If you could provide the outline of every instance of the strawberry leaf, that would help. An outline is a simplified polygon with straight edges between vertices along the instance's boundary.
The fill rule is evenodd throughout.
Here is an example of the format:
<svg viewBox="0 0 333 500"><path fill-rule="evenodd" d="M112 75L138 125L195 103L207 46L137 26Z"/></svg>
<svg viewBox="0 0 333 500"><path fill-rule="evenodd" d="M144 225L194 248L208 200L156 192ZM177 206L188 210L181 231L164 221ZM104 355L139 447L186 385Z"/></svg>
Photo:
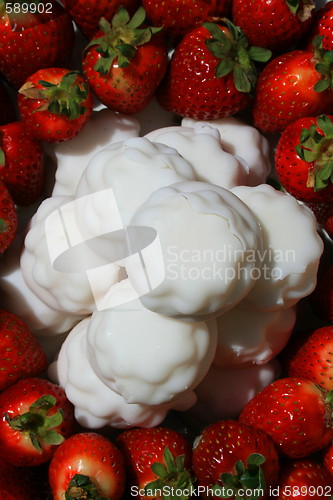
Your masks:
<svg viewBox="0 0 333 500"><path fill-rule="evenodd" d="M287 4L290 10L293 14L296 14L298 10L299 6L299 0L286 0L286 4Z"/></svg>
<svg viewBox="0 0 333 500"><path fill-rule="evenodd" d="M85 499L96 500L109 500L108 498L100 496L99 490L97 486L88 476L81 474L75 474L69 483L67 489L65 493L65 500Z"/></svg>

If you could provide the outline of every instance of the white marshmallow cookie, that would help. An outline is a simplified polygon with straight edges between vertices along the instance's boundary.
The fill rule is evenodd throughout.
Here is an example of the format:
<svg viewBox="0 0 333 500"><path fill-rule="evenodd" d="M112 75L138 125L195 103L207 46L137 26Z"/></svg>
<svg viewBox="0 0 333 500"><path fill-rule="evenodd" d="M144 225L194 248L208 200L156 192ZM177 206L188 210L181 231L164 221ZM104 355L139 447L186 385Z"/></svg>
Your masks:
<svg viewBox="0 0 333 500"><path fill-rule="evenodd" d="M193 181L175 184L155 191L137 211L130 223L135 226L147 226L155 229L159 238L164 265L165 277L161 284L141 297L141 301L148 309L165 315L184 317L205 317L229 309L241 300L255 284L250 271L256 264L253 259L247 258L248 254L254 255L261 244L261 231L257 220L245 204L236 196L226 189L207 183ZM139 290L143 287L140 278L135 283L136 271L129 266L131 281L135 289Z"/></svg>
<svg viewBox="0 0 333 500"><path fill-rule="evenodd" d="M74 195L76 191L79 181L85 169L89 162L97 153L113 143L122 141L130 137L136 137L139 135L140 125L136 118L123 115L114 112L107 108L103 108L98 110L94 110L91 115L85 126L78 135L69 141L58 143L46 144L48 154L52 157L56 166L55 181L53 189L52 196L67 195Z"/></svg>
<svg viewBox="0 0 333 500"><path fill-rule="evenodd" d="M94 371L110 389L122 396L127 403L154 405L167 404L182 397L197 386L206 374L213 360L216 347L216 328L215 321L205 322L188 322L155 313L143 307L138 299L113 309L100 311L93 314L88 326L87 338L88 344L88 358Z"/></svg>
<svg viewBox="0 0 333 500"><path fill-rule="evenodd" d="M245 185L254 186L265 182L271 170L271 161L269 156L270 148L268 140L254 127L234 117L227 117L214 120L200 121L189 118L183 118L181 125L184 127L192 127L195 131L206 130L208 126L219 132L219 138L222 148L230 154L243 161L247 169L248 173Z"/></svg>
<svg viewBox="0 0 333 500"><path fill-rule="evenodd" d="M108 188L112 189L123 224L128 225L131 218L136 210L148 197L152 192L161 187L185 180L193 180L195 176L192 166L174 149L161 144L155 144L142 137L128 139L109 146L95 156L89 163L83 174L78 186L76 196L78 198L93 193L97 193ZM92 217L82 213L83 223L89 235L89 220L94 224ZM102 217L108 216L103 211L104 206L102 202L96 208Z"/></svg>
<svg viewBox="0 0 333 500"><path fill-rule="evenodd" d="M160 424L165 418L170 409L184 411L193 405L196 399L193 391L188 391L183 397L164 405L155 405L129 404L118 394L113 391L101 381L93 370L87 357L87 333L90 317L87 317L75 326L62 345L57 358L49 367L49 377L64 389L67 397L74 405L75 417L79 424L90 429L96 429L108 426L115 428L124 428L137 426L146 427L152 427Z"/></svg>
<svg viewBox="0 0 333 500"><path fill-rule="evenodd" d="M193 128L181 126L167 127L150 132L145 137L154 142L165 144L176 149L193 167L197 180L212 183L227 189L239 185L248 185L247 181L249 170L245 161L224 150L221 144L218 130L208 125L200 127ZM206 155L209 150L209 156Z"/></svg>
<svg viewBox="0 0 333 500"><path fill-rule="evenodd" d="M287 343L293 330L296 319L296 309L295 307L273 311L262 311L252 307L248 301L244 300L224 314L216 318L218 333L218 341L217 348L214 360L214 364L224 367L232 367L236 368L256 364L264 364L274 358L280 353Z"/></svg>
<svg viewBox="0 0 333 500"><path fill-rule="evenodd" d="M248 187L240 186L233 188L232 192L240 198L251 210L257 218L261 226L264 246L257 259L258 266L256 283L247 296L247 300L255 307L261 310L276 310L282 308L288 308L294 305L301 299L311 293L315 287L317 279L317 272L320 258L323 251L323 242L318 234L316 221L312 212L290 195L275 189L269 185L264 184L254 187Z"/></svg>

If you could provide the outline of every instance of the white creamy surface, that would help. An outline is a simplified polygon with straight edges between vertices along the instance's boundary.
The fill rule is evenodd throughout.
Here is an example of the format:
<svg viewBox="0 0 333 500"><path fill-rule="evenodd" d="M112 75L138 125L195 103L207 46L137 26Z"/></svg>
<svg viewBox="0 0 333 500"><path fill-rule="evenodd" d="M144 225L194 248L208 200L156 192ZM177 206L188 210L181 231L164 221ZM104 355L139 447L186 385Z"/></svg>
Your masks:
<svg viewBox="0 0 333 500"><path fill-rule="evenodd" d="M143 307L140 301L136 300L117 308L94 313L88 327L88 357L94 370L107 386L119 394L129 403L156 405L170 403L194 388L206 374L213 359L216 347L216 322L187 322L158 314Z"/></svg>
<svg viewBox="0 0 333 500"><path fill-rule="evenodd" d="M316 284L318 265L323 249L323 242L318 234L316 221L311 211L301 204L293 197L268 185L264 184L253 188L241 186L232 189L233 193L243 200L256 216L261 226L264 246L262 252L258 254L257 264L258 268L256 283L252 290L248 293L247 299L253 306L263 310L274 310L283 307L288 308L312 292Z"/></svg>
<svg viewBox="0 0 333 500"><path fill-rule="evenodd" d="M269 155L270 146L268 140L254 127L234 117L227 117L215 120L199 121L189 118L183 118L181 124L183 127L191 127L199 130L208 126L212 127L219 132L221 145L224 150L245 162L248 172L246 185L255 186L265 182L271 170L271 165Z"/></svg>
<svg viewBox="0 0 333 500"><path fill-rule="evenodd" d="M145 137L154 142L162 143L174 148L191 164L194 169L197 180L212 183L227 189L239 185L247 185L248 176L249 170L245 161L225 151L221 145L219 133L215 128L209 126L205 126L193 128L189 127L174 126L160 129L148 133Z"/></svg>
<svg viewBox="0 0 333 500"><path fill-rule="evenodd" d="M296 311L295 307L273 311L264 311L253 308L246 299L224 314L216 318L218 333L218 341L217 348L214 360L215 364L220 366L237 368L246 365L266 363L277 356L285 346L289 339L296 321Z"/></svg>
<svg viewBox="0 0 333 500"><path fill-rule="evenodd" d="M83 128L77 136L69 141L47 145L47 152L56 165L55 183L52 194L53 196L66 195L74 195L79 181L89 161L100 151L109 145L116 142L122 141L130 137L135 137L139 135L140 125L136 118L123 115L114 112L107 108L103 108L98 110L94 110Z"/></svg>
<svg viewBox="0 0 333 500"><path fill-rule="evenodd" d="M162 249L166 276L160 285L141 297L142 303L148 308L156 312L173 316L205 316L228 309L241 300L249 291L254 284L249 272L255 263L244 259L248 252L254 253L261 245L261 232L256 219L244 203L229 191L209 183L197 182L184 182L156 190L136 213L131 222L132 225L153 227L157 231ZM140 283L133 282L133 286L140 288ZM135 271L131 270L131 280L135 275Z"/></svg>
<svg viewBox="0 0 333 500"><path fill-rule="evenodd" d="M85 427L93 429L109 425L116 428L121 428L138 426L147 427L158 425L163 421L170 408L184 411L194 404L196 398L193 391L188 391L183 397L168 404L155 406L139 404L129 404L118 394L113 391L98 378L91 366L87 357L87 341L86 336L90 319L88 316L72 330L61 347L58 358L49 368L49 377L63 387L68 398L75 407L75 416L79 424Z"/></svg>
<svg viewBox="0 0 333 500"><path fill-rule="evenodd" d="M76 195L78 197L97 192L107 188L112 188L124 225L128 225L131 218L138 207L158 188L185 180L193 180L195 176L192 166L174 149L161 144L154 144L144 137L132 138L110 146L99 153L90 161L79 183ZM89 228L89 218L85 217L84 222ZM102 204L99 208L103 210Z"/></svg>

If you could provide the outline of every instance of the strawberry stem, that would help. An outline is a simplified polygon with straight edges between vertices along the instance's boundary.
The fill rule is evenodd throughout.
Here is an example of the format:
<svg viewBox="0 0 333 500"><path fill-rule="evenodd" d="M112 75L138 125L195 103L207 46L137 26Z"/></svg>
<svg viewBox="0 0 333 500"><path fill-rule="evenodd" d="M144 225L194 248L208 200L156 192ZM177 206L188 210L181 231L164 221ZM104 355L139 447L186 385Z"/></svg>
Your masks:
<svg viewBox="0 0 333 500"><path fill-rule="evenodd" d="M245 34L240 28L224 17L223 22L228 31L225 31L215 23L206 22L202 25L208 30L212 37L205 41L207 47L214 56L220 59L216 67L216 77L220 78L232 72L236 89L240 92L247 93L253 93L257 78L257 70L254 62L267 62L273 53L266 49L259 47L251 47Z"/></svg>
<svg viewBox="0 0 333 500"><path fill-rule="evenodd" d="M225 473L221 474L222 487L221 484L217 484L212 487L214 496L218 496L221 498L235 498L235 500L253 500L263 496L266 488L266 484L263 470L261 466L265 461L265 457L261 454L257 453L253 453L247 458L246 467L242 461L235 462L235 474L229 473Z"/></svg>
<svg viewBox="0 0 333 500"><path fill-rule="evenodd" d="M88 97L89 89L87 83L78 83L77 78L79 73L76 71L70 71L62 77L60 82L56 84L43 80L37 82L44 87L39 89L33 84L28 82L22 86L19 92L29 98L44 101L35 111L48 111L56 115L64 116L72 120L76 119L80 116L85 114L86 108L83 104Z"/></svg>
<svg viewBox="0 0 333 500"><path fill-rule="evenodd" d="M154 496L155 493L164 500L170 499L170 495L174 498L181 500L186 500L189 498L193 483L190 472L185 467L185 455L179 455L175 459L167 445L163 454L164 460L164 464L156 462L151 465L151 469L158 478L145 486L145 494L148 496Z"/></svg>
<svg viewBox="0 0 333 500"><path fill-rule="evenodd" d="M316 191L326 188L330 182L333 182L333 124L330 118L325 115L320 115L317 119L317 124L311 125L309 129L303 129L300 138L300 143L296 147L296 151L299 157L304 161L309 163L313 163L313 168L310 169L307 182L307 187L311 187ZM316 129L318 128L322 131L320 132Z"/></svg>
<svg viewBox="0 0 333 500"><path fill-rule="evenodd" d="M61 424L63 419L61 409L50 415L47 413L56 405L56 398L51 395L44 395L33 403L30 407L28 412L12 417L12 419L8 413L5 414L5 418L10 427L15 431L22 433L27 432L33 445L39 453L42 453L41 443L49 445L58 445L64 440L63 436L53 429L57 427Z"/></svg>
<svg viewBox="0 0 333 500"><path fill-rule="evenodd" d="M99 25L100 30L104 33L101 37L91 40L85 48L84 53L91 47L95 47L96 52L100 53L101 57L95 64L94 69L102 75L108 75L113 63L116 58L118 66L123 68L129 65L136 52L138 46L142 45L148 42L152 36L160 31L163 27L142 27L146 17L146 13L143 7L139 7L131 19L128 13L124 7L120 7L110 23L105 18L101 18Z"/></svg>
<svg viewBox="0 0 333 500"><path fill-rule="evenodd" d="M108 500L108 498L99 496L99 491L97 487L93 481L87 476L82 474L75 474L71 480L65 493L65 500Z"/></svg>

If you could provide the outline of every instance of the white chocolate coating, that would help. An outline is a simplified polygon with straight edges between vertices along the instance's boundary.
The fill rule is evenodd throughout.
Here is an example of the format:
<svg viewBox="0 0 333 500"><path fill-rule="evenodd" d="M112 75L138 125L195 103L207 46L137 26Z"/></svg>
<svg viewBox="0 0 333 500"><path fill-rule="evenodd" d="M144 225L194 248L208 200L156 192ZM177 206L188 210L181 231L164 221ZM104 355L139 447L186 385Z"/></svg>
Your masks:
<svg viewBox="0 0 333 500"><path fill-rule="evenodd" d="M254 308L245 300L240 303L224 314L216 318L218 333L218 342L215 356L214 363L222 367L232 367L236 368L246 365L266 363L278 355L285 346L289 339L296 321L296 312L295 307L286 309L282 309L275 311L262 311Z"/></svg>
<svg viewBox="0 0 333 500"><path fill-rule="evenodd" d="M151 405L169 404L172 400L177 399L191 390L200 382L207 372L215 354L216 344L216 326L213 320L209 326L204 322L187 322L155 313L143 307L140 301L136 300L117 308L94 313L88 327L88 357L94 370L106 385L123 397L126 402Z"/></svg>
<svg viewBox="0 0 333 500"><path fill-rule="evenodd" d="M245 161L249 174L245 185L254 186L265 182L271 170L271 164L269 154L270 149L268 140L254 127L234 117L227 117L215 120L199 121L188 118L183 118L181 125L185 127L191 127L195 129L210 126L219 131L221 144L224 150L233 155Z"/></svg>
<svg viewBox="0 0 333 500"><path fill-rule="evenodd" d="M290 195L276 190L271 186L264 184L253 188L241 186L232 189L233 193L237 195L250 208L257 218L261 226L263 238L263 250L258 256L258 278L255 285L247 296L247 300L255 307L262 310L276 310L282 307L288 308L296 304L299 300L312 292L316 284L319 260L323 250L323 243L317 232L317 224L312 212ZM261 260L261 271L259 268Z"/></svg>
<svg viewBox="0 0 333 500"><path fill-rule="evenodd" d="M78 197L101 191L107 188L112 188L122 220L124 225L128 225L131 218L137 209L148 197L152 192L161 187L185 180L193 180L195 175L191 165L179 155L178 151L161 144L155 144L142 137L137 138L131 138L120 143L113 144L96 155L89 163L79 183L76 195ZM85 224L89 225L89 220L85 220Z"/></svg>
<svg viewBox="0 0 333 500"><path fill-rule="evenodd" d="M257 221L248 208L235 196L229 191L217 186L207 183L193 181L180 183L155 191L136 213L131 222L132 225L153 227L157 231L163 254L165 270L165 279L160 285L141 297L142 303L151 310L165 315L189 317L202 317L227 310L240 301L249 291L254 284L250 271L255 263L246 258L247 254L255 252L261 246L261 232ZM133 283L134 287L140 288L140 283ZM131 280L135 273L131 268Z"/></svg>
<svg viewBox="0 0 333 500"><path fill-rule="evenodd" d="M184 397L169 404L157 406L133 404L129 404L118 394L114 392L98 378L91 366L87 357L87 327L91 318L87 317L72 330L61 347L57 360L49 368L49 377L63 387L68 398L75 407L75 415L77 422L86 428L97 429L108 425L117 428L122 428L138 426L149 427L159 425L164 419L168 411L172 408L182 411L187 409L195 403L195 396L193 391L188 391Z"/></svg>
<svg viewBox="0 0 333 500"><path fill-rule="evenodd" d="M57 168L55 178L55 183L53 189L52 196L67 195L74 195L76 191L79 181L88 163L97 153L113 143L125 140L130 137L136 137L139 135L140 125L136 118L123 115L114 112L107 108L103 108L98 110L94 110L88 121L78 135L71 140L56 144L47 144L47 153L53 158Z"/></svg>
<svg viewBox="0 0 333 500"><path fill-rule="evenodd" d="M244 161L225 151L222 147L218 130L209 126L196 127L194 128L181 126L164 128L150 132L145 137L154 142L165 144L176 149L192 166L195 172L196 180L207 182L229 189L238 185L247 185L248 171L249 169Z"/></svg>

